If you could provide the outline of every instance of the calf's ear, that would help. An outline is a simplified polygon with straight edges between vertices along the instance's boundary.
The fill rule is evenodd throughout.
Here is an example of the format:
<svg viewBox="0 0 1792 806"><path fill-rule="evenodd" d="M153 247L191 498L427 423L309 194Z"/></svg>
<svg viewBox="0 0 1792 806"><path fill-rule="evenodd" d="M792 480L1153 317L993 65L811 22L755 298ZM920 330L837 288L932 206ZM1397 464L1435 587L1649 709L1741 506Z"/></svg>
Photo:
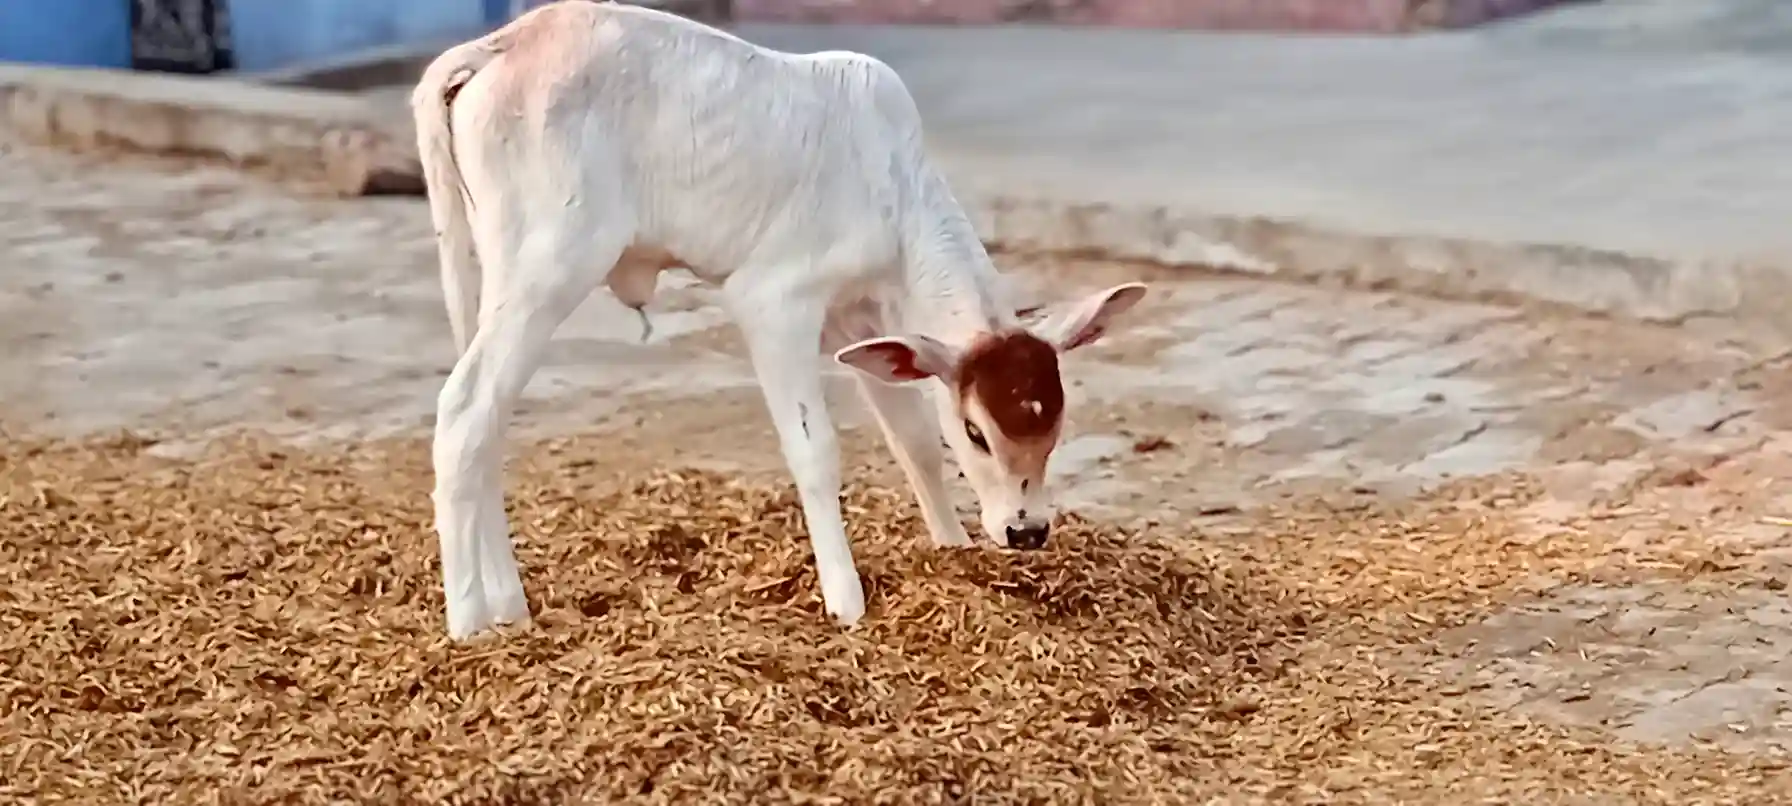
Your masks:
<svg viewBox="0 0 1792 806"><path fill-rule="evenodd" d="M897 337L881 337L858 342L841 349L834 356L835 360L887 384L899 384L935 377L949 381L958 356L951 348L932 338L917 334Z"/></svg>
<svg viewBox="0 0 1792 806"><path fill-rule="evenodd" d="M1118 318L1136 305L1145 295L1147 288L1144 284L1135 282L1119 285L1090 295L1070 305L1062 312L1030 327L1035 335L1053 345L1062 353L1096 342L1117 322Z"/></svg>

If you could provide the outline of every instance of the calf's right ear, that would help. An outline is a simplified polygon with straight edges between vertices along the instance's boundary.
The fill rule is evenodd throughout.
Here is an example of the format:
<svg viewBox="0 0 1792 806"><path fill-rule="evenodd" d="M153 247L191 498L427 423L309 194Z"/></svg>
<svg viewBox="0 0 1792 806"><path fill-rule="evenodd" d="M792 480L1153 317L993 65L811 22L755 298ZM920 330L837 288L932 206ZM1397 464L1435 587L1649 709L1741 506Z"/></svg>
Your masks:
<svg viewBox="0 0 1792 806"><path fill-rule="evenodd" d="M883 337L860 341L835 352L835 360L888 384L899 384L934 377L949 380L956 362L956 355L952 349L939 341L923 335L910 335L898 337Z"/></svg>

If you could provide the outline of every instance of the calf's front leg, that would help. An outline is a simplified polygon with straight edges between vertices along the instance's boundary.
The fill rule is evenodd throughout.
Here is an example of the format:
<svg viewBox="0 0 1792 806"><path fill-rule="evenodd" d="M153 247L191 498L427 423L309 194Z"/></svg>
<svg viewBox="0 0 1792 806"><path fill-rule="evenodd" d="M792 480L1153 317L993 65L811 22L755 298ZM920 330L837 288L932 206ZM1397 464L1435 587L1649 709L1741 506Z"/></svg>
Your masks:
<svg viewBox="0 0 1792 806"><path fill-rule="evenodd" d="M858 379L861 392L880 424L897 463L901 466L915 493L927 528L934 543L941 546L961 547L970 545L971 541L951 502L944 474L944 454L938 422L922 389L911 386L897 386L883 383L861 375Z"/></svg>
<svg viewBox="0 0 1792 806"><path fill-rule="evenodd" d="M825 321L825 305L800 303L787 294L773 294L741 282L724 286L731 314L743 332L751 360L801 502L826 610L847 627L857 623L865 611L864 595L845 529L840 500L842 483L840 453L836 432L825 403L821 357L817 350Z"/></svg>

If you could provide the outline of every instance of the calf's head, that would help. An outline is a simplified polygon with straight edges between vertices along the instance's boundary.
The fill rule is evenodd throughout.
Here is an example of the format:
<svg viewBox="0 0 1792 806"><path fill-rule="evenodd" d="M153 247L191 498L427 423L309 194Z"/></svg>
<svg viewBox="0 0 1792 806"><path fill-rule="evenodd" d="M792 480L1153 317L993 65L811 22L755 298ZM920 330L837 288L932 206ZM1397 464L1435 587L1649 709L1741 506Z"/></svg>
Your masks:
<svg viewBox="0 0 1792 806"><path fill-rule="evenodd" d="M838 351L836 360L889 384L935 379L943 386L935 397L944 437L980 502L983 531L998 545L1033 550L1046 544L1054 511L1045 482L1048 461L1061 435L1065 412L1065 396L1058 363L1060 354L1098 341L1120 315L1135 305L1145 294L1145 285L1131 282L1093 294L1029 326L974 334L965 344L950 345L929 336L914 334L865 340Z"/></svg>

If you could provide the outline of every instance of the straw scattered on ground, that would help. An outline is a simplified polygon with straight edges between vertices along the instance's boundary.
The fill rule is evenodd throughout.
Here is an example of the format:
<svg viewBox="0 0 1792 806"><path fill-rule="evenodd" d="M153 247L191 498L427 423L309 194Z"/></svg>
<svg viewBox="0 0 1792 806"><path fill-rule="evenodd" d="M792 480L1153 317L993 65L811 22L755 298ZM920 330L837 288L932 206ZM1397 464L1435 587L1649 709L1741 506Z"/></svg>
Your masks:
<svg viewBox="0 0 1792 806"><path fill-rule="evenodd" d="M855 486L847 510L872 609L861 629L843 633L822 615L795 499L787 488L670 469L629 481L604 468L602 440L538 445L514 464L508 491L536 623L468 646L444 640L425 447L404 442L305 452L245 439L191 463L158 460L128 438L99 443L9 442L0 461L0 797L50 802L962 802L1390 802L1555 801L1585 792L1636 803L1741 803L1792 783L1767 760L1615 747L1604 738L1507 720L1392 671L1391 658L1519 590L1538 572L1594 578L1612 565L1594 537L1524 542L1503 533L1498 511L1524 490L1462 490L1419 511L1313 505L1265 518L1262 537L1220 543L1166 525L1133 534L1069 517L1045 553L931 549L903 492Z"/></svg>

